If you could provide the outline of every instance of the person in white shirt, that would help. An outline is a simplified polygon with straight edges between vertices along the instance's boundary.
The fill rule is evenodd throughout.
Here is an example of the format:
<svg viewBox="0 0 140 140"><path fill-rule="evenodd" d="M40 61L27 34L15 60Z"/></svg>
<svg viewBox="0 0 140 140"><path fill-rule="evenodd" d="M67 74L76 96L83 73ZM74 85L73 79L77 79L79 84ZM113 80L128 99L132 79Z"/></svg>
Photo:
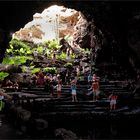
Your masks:
<svg viewBox="0 0 140 140"><path fill-rule="evenodd" d="M57 90L57 97L60 98L61 94L62 84L62 80L60 79L58 79Z"/></svg>

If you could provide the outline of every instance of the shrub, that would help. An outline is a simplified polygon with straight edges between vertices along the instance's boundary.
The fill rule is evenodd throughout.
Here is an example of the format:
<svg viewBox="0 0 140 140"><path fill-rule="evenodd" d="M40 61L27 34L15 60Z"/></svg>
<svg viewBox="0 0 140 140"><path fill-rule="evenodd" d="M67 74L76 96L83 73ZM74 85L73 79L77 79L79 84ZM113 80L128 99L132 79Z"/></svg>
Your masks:
<svg viewBox="0 0 140 140"><path fill-rule="evenodd" d="M43 67L43 71L46 73L50 73L53 74L57 73L57 71L55 67L45 67L44 69Z"/></svg>
<svg viewBox="0 0 140 140"><path fill-rule="evenodd" d="M9 73L5 72L0 72L0 81L3 81L8 75L9 77Z"/></svg>
<svg viewBox="0 0 140 140"><path fill-rule="evenodd" d="M15 56L11 57L5 57L3 60L2 64L13 64L17 65L27 63L25 62L29 59L33 59L31 57L23 56Z"/></svg>
<svg viewBox="0 0 140 140"><path fill-rule="evenodd" d="M9 43L9 47L6 51L7 54L10 55L28 55L32 54L32 51L28 43L15 39L12 39Z"/></svg>
<svg viewBox="0 0 140 140"><path fill-rule="evenodd" d="M46 43L48 47L48 49L55 51L61 47L59 44L60 43L56 40L54 40L50 41L46 42Z"/></svg>
<svg viewBox="0 0 140 140"><path fill-rule="evenodd" d="M73 68L73 64L71 63L67 63L63 66L69 69Z"/></svg>
<svg viewBox="0 0 140 140"><path fill-rule="evenodd" d="M41 68L35 68L31 70L31 73L34 74L40 72Z"/></svg>
<svg viewBox="0 0 140 140"><path fill-rule="evenodd" d="M67 57L66 53L62 52L60 55L56 55L56 58L60 60L66 60L66 55Z"/></svg>

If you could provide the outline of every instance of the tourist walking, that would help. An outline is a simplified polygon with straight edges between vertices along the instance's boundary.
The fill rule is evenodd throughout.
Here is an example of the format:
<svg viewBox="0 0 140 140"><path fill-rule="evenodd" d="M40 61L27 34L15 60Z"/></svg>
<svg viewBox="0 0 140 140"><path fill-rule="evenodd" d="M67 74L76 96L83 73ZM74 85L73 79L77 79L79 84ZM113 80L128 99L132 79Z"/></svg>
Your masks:
<svg viewBox="0 0 140 140"><path fill-rule="evenodd" d="M118 97L118 96L113 93L109 96L110 102L110 111L113 110L117 109L116 108L116 105Z"/></svg>
<svg viewBox="0 0 140 140"><path fill-rule="evenodd" d="M42 71L41 70L38 74L37 83L39 86L43 86L44 84L44 77L45 77Z"/></svg>
<svg viewBox="0 0 140 140"><path fill-rule="evenodd" d="M72 102L77 102L78 100L77 99L76 86L76 79L75 79L71 81L71 90L72 98Z"/></svg>
<svg viewBox="0 0 140 140"><path fill-rule="evenodd" d="M99 89L99 82L96 78L95 81L94 79L92 84L93 94L93 100L97 101L99 97L100 90Z"/></svg>
<svg viewBox="0 0 140 140"><path fill-rule="evenodd" d="M54 81L51 79L49 82L49 91L52 98L54 95Z"/></svg>
<svg viewBox="0 0 140 140"><path fill-rule="evenodd" d="M88 85L91 86L92 81L92 77L90 73L89 72L88 79Z"/></svg>
<svg viewBox="0 0 140 140"><path fill-rule="evenodd" d="M93 94L93 101L97 101L99 97L100 91L99 81L99 77L96 76L96 74L93 74L92 80L92 84L90 89L88 89L89 91L87 95L89 95Z"/></svg>
<svg viewBox="0 0 140 140"><path fill-rule="evenodd" d="M60 98L61 94L62 84L62 80L60 79L58 79L57 90L57 97Z"/></svg>
<svg viewBox="0 0 140 140"><path fill-rule="evenodd" d="M3 101L1 101L5 98L4 97L1 92L3 91L0 91L0 111L1 111L4 105Z"/></svg>

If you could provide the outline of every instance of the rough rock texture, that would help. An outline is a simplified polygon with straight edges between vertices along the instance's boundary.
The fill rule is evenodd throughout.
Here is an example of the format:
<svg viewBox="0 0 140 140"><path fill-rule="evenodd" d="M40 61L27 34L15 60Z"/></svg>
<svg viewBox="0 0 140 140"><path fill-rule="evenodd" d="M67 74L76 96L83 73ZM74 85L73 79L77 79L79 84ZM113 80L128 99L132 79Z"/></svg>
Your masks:
<svg viewBox="0 0 140 140"><path fill-rule="evenodd" d="M140 28L139 22L140 24L140 15L138 11L137 11L134 16L129 19L129 23L128 27L129 27L127 38L128 38L128 44L131 49L132 49L133 53L134 56L132 58L131 56L130 63L131 61L135 67L136 60L140 61L140 54L139 56L140 50L140 46L139 48L140 44L140 39L139 41L140 37L139 39L140 35L139 37L140 33L140 29L139 26ZM133 60L135 62L132 62ZM137 63L139 63L138 61Z"/></svg>
<svg viewBox="0 0 140 140"><path fill-rule="evenodd" d="M22 71L20 67L21 66L16 65L2 64L0 64L0 72L4 71L2 72L15 73L20 73Z"/></svg>
<svg viewBox="0 0 140 140"><path fill-rule="evenodd" d="M82 13L73 9L69 9L62 6L58 6L54 5L46 9L41 13L37 13L33 15L33 20L25 25L24 28L22 28L18 31L13 34L13 37L15 37L21 40L24 40L36 43L38 43L42 42L46 40L51 40L61 38L68 37L68 42L69 42L71 46L78 46L83 44L80 43L84 42L83 37L84 39L86 35L88 35L88 29L89 24L86 19Z"/></svg>
<svg viewBox="0 0 140 140"><path fill-rule="evenodd" d="M12 39L8 36L9 32L5 31L2 29L0 29L0 62L2 62L2 58L3 59L6 48L6 45L7 47L10 39Z"/></svg>
<svg viewBox="0 0 140 140"><path fill-rule="evenodd" d="M69 130L67 130L63 128L59 128L55 130L55 133L56 137L60 138L58 139L69 140L78 140L78 136L77 138L76 134Z"/></svg>

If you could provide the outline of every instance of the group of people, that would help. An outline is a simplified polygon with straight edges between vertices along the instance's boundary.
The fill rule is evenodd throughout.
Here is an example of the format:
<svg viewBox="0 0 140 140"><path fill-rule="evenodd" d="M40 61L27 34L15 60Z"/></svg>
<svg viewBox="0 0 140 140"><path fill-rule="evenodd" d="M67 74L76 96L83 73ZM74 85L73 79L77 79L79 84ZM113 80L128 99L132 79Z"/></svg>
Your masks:
<svg viewBox="0 0 140 140"><path fill-rule="evenodd" d="M62 80L60 76L61 75L57 75L51 76L53 75L49 75L43 76L45 75L41 72L38 73L33 75L31 79L31 83L35 85L44 85L46 89L47 92L50 93L51 97L54 97L54 90L56 87L57 94L57 98L59 98L61 97L62 87ZM86 94L89 95L93 94L93 101L97 101L99 99L100 91L100 86L99 81L100 83L100 78L95 75L97 74L93 74L93 76L88 77L88 81L90 88L88 90L90 91ZM70 82L71 86L71 88L72 102L76 102L78 101L77 96L77 87L76 89L77 81L77 77L73 77ZM117 98L118 98L116 94L115 96L113 92L108 98L110 99L110 110L116 109ZM14 88L15 90L15 91L19 89L19 86L17 82L13 82L9 80L7 80L5 86L8 88ZM0 93L0 101L2 101L3 97ZM2 105L0 102L0 109Z"/></svg>
<svg viewBox="0 0 140 140"><path fill-rule="evenodd" d="M93 94L93 101L97 101L99 99L100 89L99 82L100 78L95 75L97 74L93 74L93 76L92 78L90 74L88 77L88 82L90 86L91 83L91 88L89 90L91 91L87 94L90 95L92 92ZM113 91L112 94L108 97L110 101L110 110L115 110L116 109L116 105L118 97Z"/></svg>
<svg viewBox="0 0 140 140"><path fill-rule="evenodd" d="M43 85L44 83L46 90L46 91L50 93L51 97L54 97L54 89L56 88L57 93L57 97L59 98L61 97L62 87L62 80L60 76L61 75L56 75L52 76L51 74L49 75L44 76L42 72L36 74L34 74L31 80L32 80L32 84L33 82L36 86L37 84L39 85ZM100 78L94 74L92 75L94 76L89 75L88 77L88 81L90 88L88 90L90 91L86 94L89 95L91 95L92 93L93 97L93 101L97 101L99 99L100 91L100 86L99 81L100 83ZM71 88L72 102L76 102L78 101L77 96L76 86L77 84L77 77L72 77L74 78L71 78L70 82ZM115 96L113 92L108 98L109 98L110 102L110 110L116 109L117 98L118 98L116 94Z"/></svg>
<svg viewBox="0 0 140 140"><path fill-rule="evenodd" d="M55 96L54 95L54 90L56 87L57 91L57 97L60 98L61 94L62 85L62 81L60 77L60 75L56 75L56 74L54 75L50 74L46 75L42 73L44 72L38 72L40 73L33 74L32 79L31 77L30 84L34 86L35 86L39 85L37 86L43 86L45 87L45 91L50 93L51 97Z"/></svg>
<svg viewBox="0 0 140 140"><path fill-rule="evenodd" d="M100 83L99 85L100 78L95 75L97 74L93 74L92 78L89 78L88 76L88 81L91 87L88 89L90 91L86 94L89 95L91 95L92 93L93 97L93 101L97 101L99 99L100 89ZM78 101L77 97L76 88L77 79L75 78L71 80L71 90L72 98L72 102L76 102ZM115 93L112 92L108 98L110 101L110 110L115 110L116 108L117 101L118 97Z"/></svg>

